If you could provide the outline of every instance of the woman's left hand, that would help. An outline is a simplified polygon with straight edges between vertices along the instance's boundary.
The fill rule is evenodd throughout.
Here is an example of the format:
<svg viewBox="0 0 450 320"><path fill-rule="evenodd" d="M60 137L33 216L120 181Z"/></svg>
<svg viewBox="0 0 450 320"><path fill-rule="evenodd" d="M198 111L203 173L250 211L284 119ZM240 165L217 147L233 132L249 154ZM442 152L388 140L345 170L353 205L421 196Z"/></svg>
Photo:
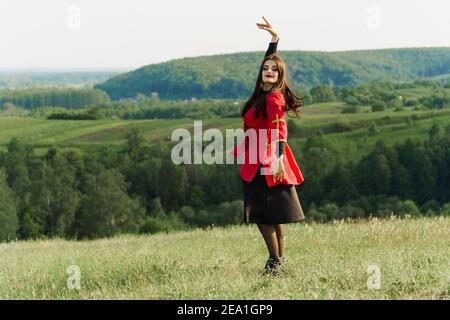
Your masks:
<svg viewBox="0 0 450 320"><path fill-rule="evenodd" d="M273 180L276 181L282 181L284 178L284 163L283 165L284 154L282 154L279 158L275 160L271 168L271 169L273 176Z"/></svg>

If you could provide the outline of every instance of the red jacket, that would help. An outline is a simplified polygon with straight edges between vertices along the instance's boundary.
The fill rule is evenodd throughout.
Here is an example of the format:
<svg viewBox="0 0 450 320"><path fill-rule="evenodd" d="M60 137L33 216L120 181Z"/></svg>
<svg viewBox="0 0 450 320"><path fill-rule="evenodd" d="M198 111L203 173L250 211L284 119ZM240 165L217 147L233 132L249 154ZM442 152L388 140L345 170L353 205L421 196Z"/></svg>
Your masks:
<svg viewBox="0 0 450 320"><path fill-rule="evenodd" d="M291 150L287 142L287 127L284 115L285 113L285 100L282 92L273 91L266 96L267 120L261 113L258 118L254 116L255 108L253 105L244 115L244 142L237 146L231 151L235 158L244 157L240 170L240 176L245 182L250 182L256 174L261 174L257 171L261 163L265 174L268 187L280 184L289 184L300 185L304 180L301 171L295 160ZM275 181L273 175L270 171L270 167L276 158L275 147L278 140L285 141L284 158L283 162L284 166L284 179ZM245 137L253 137L253 143L249 143L250 139ZM252 147L249 152L250 144Z"/></svg>

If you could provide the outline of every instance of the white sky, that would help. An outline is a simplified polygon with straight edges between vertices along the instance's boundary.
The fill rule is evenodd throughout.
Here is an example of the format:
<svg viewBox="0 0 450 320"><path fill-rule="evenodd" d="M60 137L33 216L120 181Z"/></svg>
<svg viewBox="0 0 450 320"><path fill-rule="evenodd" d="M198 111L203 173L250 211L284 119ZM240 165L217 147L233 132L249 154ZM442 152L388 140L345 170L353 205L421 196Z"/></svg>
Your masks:
<svg viewBox="0 0 450 320"><path fill-rule="evenodd" d="M256 24L263 14L280 34L279 50L305 50L336 51L358 49L415 47L450 47L450 0L271 0L158 0L0 0L0 68L119 68L132 69L177 58L227 53L265 50L270 37L268 33L257 28Z"/></svg>

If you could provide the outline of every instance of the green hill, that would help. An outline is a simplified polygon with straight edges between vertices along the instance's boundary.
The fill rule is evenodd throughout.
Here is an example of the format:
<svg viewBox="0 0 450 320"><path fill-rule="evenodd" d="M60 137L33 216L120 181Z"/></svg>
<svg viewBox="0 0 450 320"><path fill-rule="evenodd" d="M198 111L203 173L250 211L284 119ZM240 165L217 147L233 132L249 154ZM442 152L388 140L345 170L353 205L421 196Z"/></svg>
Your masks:
<svg viewBox="0 0 450 320"><path fill-rule="evenodd" d="M263 52L251 52L178 59L163 63L145 66L136 70L115 76L105 82L95 85L96 88L106 91L112 99L129 98L133 97L140 93L148 95L156 91L161 99L220 98L236 98L248 96L253 88L259 64L263 56ZM349 85L353 86L359 84L374 81L410 81L421 78L432 77L436 79L446 79L450 71L450 48L409 48L405 49L386 49L331 52L303 51L278 51L288 65L288 74L291 84L296 87L309 87L320 84Z"/></svg>

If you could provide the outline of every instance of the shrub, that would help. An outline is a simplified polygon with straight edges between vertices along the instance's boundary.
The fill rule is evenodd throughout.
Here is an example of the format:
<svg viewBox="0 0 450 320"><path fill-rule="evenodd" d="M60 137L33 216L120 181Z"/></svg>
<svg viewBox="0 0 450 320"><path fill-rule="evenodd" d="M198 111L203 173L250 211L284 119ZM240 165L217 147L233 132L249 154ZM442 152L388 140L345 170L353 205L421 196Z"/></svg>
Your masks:
<svg viewBox="0 0 450 320"><path fill-rule="evenodd" d="M324 213L327 218L327 220L339 219L343 217L338 206L339 205L337 205L333 203L328 203L321 207L320 206L319 212Z"/></svg>
<svg viewBox="0 0 450 320"><path fill-rule="evenodd" d="M183 222L180 217L173 212L163 218L159 217L147 216L144 221L140 228L139 233L147 233L152 234L160 232L164 232L168 233L169 231L176 230L185 230L187 226Z"/></svg>
<svg viewBox="0 0 450 320"><path fill-rule="evenodd" d="M344 107L341 113L359 113L360 111L360 107L355 105L349 105Z"/></svg>
<svg viewBox="0 0 450 320"><path fill-rule="evenodd" d="M343 217L348 218L358 219L364 217L364 210L358 207L355 207L350 205L346 205L341 208L341 212L343 213Z"/></svg>
<svg viewBox="0 0 450 320"><path fill-rule="evenodd" d="M372 104L371 110L373 111L371 112L384 111L386 108L386 104L382 101L379 100L375 100Z"/></svg>

